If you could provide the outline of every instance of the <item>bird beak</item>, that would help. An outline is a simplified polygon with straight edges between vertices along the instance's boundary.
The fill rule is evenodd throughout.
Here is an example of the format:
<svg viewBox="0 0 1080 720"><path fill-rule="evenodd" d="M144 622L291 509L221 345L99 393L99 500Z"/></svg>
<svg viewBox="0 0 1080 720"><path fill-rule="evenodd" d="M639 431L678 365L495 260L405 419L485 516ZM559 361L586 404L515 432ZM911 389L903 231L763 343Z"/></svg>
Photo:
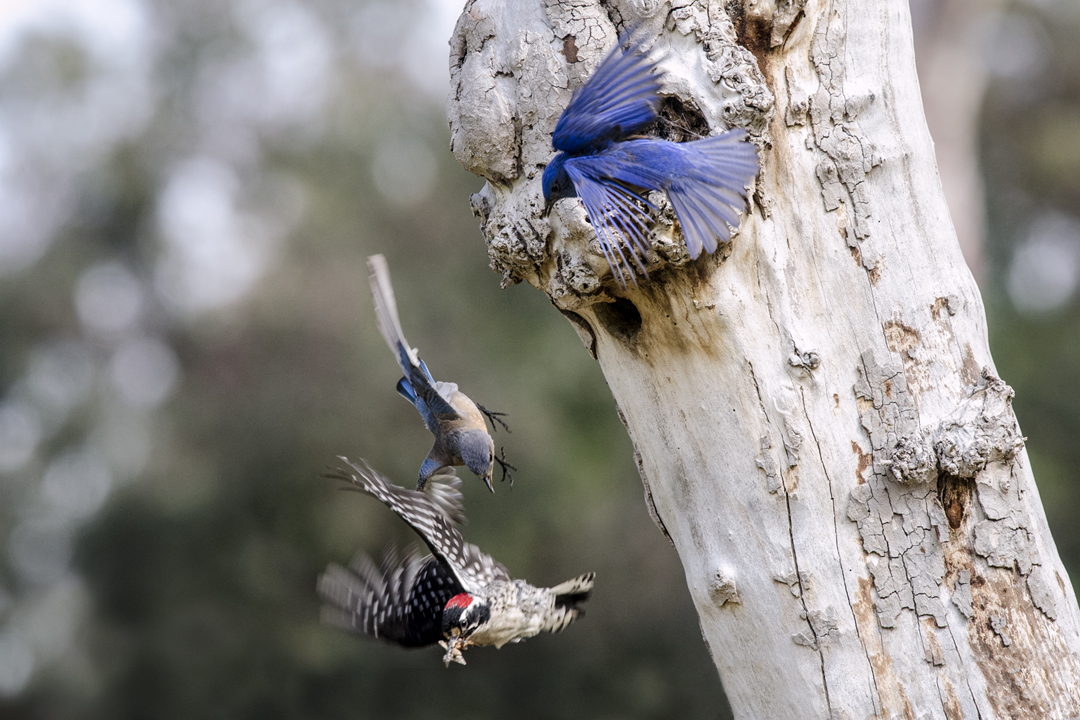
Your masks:
<svg viewBox="0 0 1080 720"><path fill-rule="evenodd" d="M490 471L486 473L481 478L491 493L494 493L494 489L491 480L491 473Z"/></svg>
<svg viewBox="0 0 1080 720"><path fill-rule="evenodd" d="M547 217L554 204L556 200L555 198L550 198L545 201L545 205L543 210L540 217Z"/></svg>

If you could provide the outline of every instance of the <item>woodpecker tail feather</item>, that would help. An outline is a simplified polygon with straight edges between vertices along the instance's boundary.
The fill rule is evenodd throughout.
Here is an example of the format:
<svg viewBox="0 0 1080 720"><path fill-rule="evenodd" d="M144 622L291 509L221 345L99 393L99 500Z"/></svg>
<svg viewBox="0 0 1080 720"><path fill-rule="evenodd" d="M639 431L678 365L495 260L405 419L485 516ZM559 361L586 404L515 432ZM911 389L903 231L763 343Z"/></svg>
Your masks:
<svg viewBox="0 0 1080 720"><path fill-rule="evenodd" d="M590 572L564 582L550 589L555 596L556 606L573 606L577 603L587 600L590 595L594 585L595 573Z"/></svg>
<svg viewBox="0 0 1080 720"><path fill-rule="evenodd" d="M561 631L584 614L584 609L578 606L590 597L596 573L587 573L549 589L554 594L554 608L544 629L549 632L554 633Z"/></svg>

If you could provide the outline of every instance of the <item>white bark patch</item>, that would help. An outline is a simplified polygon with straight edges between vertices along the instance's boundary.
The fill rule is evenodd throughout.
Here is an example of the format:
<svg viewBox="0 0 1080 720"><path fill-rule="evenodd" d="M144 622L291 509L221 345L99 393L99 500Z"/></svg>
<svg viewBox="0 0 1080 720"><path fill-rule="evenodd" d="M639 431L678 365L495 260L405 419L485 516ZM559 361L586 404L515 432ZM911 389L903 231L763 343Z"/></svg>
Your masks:
<svg viewBox="0 0 1080 720"><path fill-rule="evenodd" d="M776 573L771 576L773 580L787 585L792 593L793 597L800 597L801 593L801 586L805 580L802 583L800 577L796 572L792 572L785 574Z"/></svg>
<svg viewBox="0 0 1080 720"><path fill-rule="evenodd" d="M1004 647L1009 647L1012 643L1011 639L1005 631L1007 624L1006 618L990 614L989 618L991 630L999 637Z"/></svg>
<svg viewBox="0 0 1080 720"><path fill-rule="evenodd" d="M671 538L657 509L648 480L647 474L644 469L641 454L635 447L634 454L634 460L643 484L644 493L647 510L653 522L669 542L674 548L674 542ZM622 415L620 411L620 419Z"/></svg>
<svg viewBox="0 0 1080 720"><path fill-rule="evenodd" d="M870 171L883 162L859 125L858 116L880 95L880 90L852 87L847 78L846 40L842 22L820 22L811 46L811 62L818 76L819 84L817 91L808 97L808 115L813 132L813 142L825 155L816 168L825 207L829 211L846 204L853 225L851 234L847 235L848 245L853 248L870 235L871 202L865 180ZM862 263L869 272L875 270L878 261L876 255L862 249ZM793 118L803 115L801 96L796 106L790 109Z"/></svg>
<svg viewBox="0 0 1080 720"><path fill-rule="evenodd" d="M805 646L815 650L819 649L823 643L827 643L830 639L831 634L838 631L835 609L830 607L825 611L816 610L800 613L800 617L808 622L808 628L792 635L792 639L795 644Z"/></svg>
<svg viewBox="0 0 1080 720"><path fill-rule="evenodd" d="M718 607L721 607L727 603L741 604L734 575L731 569L725 568L716 571L713 578L710 583L709 590L710 595Z"/></svg>
<svg viewBox="0 0 1080 720"><path fill-rule="evenodd" d="M897 366L881 367L870 352L863 354L859 381L852 390L862 403L861 422L869 435L874 459L872 479L850 492L847 516L858 524L865 551L885 558L871 569L879 599L875 605L881 627L894 627L900 610L913 609L919 615L932 615L940 627L945 627L945 609L940 599L945 571L942 542L948 537L947 511L937 493L937 482L942 476L957 480L973 480L985 519L973 526L973 549L993 567L1016 567L1022 576L1031 572L1033 549L1029 532L1021 521L1018 484L1011 481L1011 466L1024 444L1011 409L1012 389L985 371L979 383L954 412L931 427L918 430L903 371ZM959 580L954 603L970 620L970 571Z"/></svg>
<svg viewBox="0 0 1080 720"><path fill-rule="evenodd" d="M952 602L969 621L975 616L972 608L971 579L971 571L965 567L959 573L952 596Z"/></svg>
<svg viewBox="0 0 1080 720"><path fill-rule="evenodd" d="M1057 611L1053 593L1046 576L1048 572L1040 565L1035 565L1028 577L1027 582L1030 595L1034 604L1053 621L1057 618Z"/></svg>
<svg viewBox="0 0 1080 720"><path fill-rule="evenodd" d="M907 379L901 366L890 364L883 367L876 362L873 351L866 351L861 358L861 365L857 368L860 378L853 389L860 406L860 417L863 427L869 435L872 450L874 475L884 476L890 473L898 448L918 431L917 413L907 391ZM902 455L908 454L901 450Z"/></svg>
<svg viewBox="0 0 1080 720"><path fill-rule="evenodd" d="M761 453L755 461L758 467L765 473L766 485L768 492L775 494L781 489L782 483L773 454L769 451L772 449L772 442L768 435L761 436Z"/></svg>
<svg viewBox="0 0 1080 720"><path fill-rule="evenodd" d="M992 465L1007 469L1023 447L1023 440L1011 409L1012 390L999 379L985 373L979 383L955 412L932 427L900 439L893 450L890 471L897 482L920 483L935 480L939 474L962 478L973 478ZM999 519L1004 518L1012 501L1008 496L1009 487L1015 490L1007 477L999 479L994 473L980 478L979 494L988 518ZM998 492L990 491L992 485Z"/></svg>

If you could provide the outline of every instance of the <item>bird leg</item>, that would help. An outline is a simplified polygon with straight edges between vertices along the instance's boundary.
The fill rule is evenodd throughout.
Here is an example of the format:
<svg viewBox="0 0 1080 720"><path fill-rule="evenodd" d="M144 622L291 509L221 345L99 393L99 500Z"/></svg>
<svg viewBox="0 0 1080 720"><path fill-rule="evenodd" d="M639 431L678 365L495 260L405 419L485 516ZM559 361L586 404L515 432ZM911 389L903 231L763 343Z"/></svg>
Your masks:
<svg viewBox="0 0 1080 720"><path fill-rule="evenodd" d="M502 470L502 477L500 478L500 482L505 481L509 476L511 486L513 486L513 474L509 471L517 471L517 468L505 460L505 448L500 446L500 456L493 458L500 466Z"/></svg>
<svg viewBox="0 0 1080 720"><path fill-rule="evenodd" d="M504 428L508 434L511 432L505 422L500 419L502 417L508 416L508 413L499 412L487 410L486 408L478 403L476 403L477 408L484 414L491 423L493 432L497 431L495 424L496 422Z"/></svg>

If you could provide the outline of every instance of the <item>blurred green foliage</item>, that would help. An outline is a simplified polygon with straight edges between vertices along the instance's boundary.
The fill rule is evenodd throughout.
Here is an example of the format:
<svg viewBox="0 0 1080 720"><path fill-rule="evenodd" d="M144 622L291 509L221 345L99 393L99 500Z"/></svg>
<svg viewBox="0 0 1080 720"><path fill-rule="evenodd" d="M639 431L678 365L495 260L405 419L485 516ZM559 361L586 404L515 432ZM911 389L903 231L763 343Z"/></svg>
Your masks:
<svg viewBox="0 0 1080 720"><path fill-rule="evenodd" d="M698 629L677 555L647 517L629 443L599 369L565 321L530 287L499 290L467 199L481 185L450 157L442 99L452 3L110 0L105 7L52 20L33 17L0 36L0 334L0 526L7 552L0 565L0 716L5 718L566 717L730 717L726 701ZM439 378L452 379L486 407L508 412L512 433L495 435L521 472L492 496L466 476L467 538L492 552L516 574L549 585L590 569L599 576L586 618L561 635L469 655L469 668L442 668L437 651L408 651L358 639L319 624L314 578L327 563L414 539L400 521L372 499L341 491L318 475L339 454L361 456L402 484L411 483L431 440L412 408L392 391L398 369L374 327L364 258L378 251L388 255L405 330ZM1074 578L1079 577L1078 491L1080 312L1072 298L1048 312L1019 314L1006 291L1015 248L1040 213L1076 214L1080 208L1078 18L1065 1L1015 9L1045 56L1039 83L1019 74L996 78L988 95L983 150L990 205L991 280L985 289L997 368L1017 390L1016 405L1058 547ZM98 494L64 500L71 479L98 478Z"/></svg>
<svg viewBox="0 0 1080 720"><path fill-rule="evenodd" d="M1075 587L1080 579L1080 481L1080 307L1075 296L1080 272L1080 44L1080 5L1074 2L1008 3L994 42L985 49L992 69L997 69L988 88L982 118L981 157L987 196L987 254L991 270L983 292L988 314L991 348L999 374L1015 389L1014 407L1027 442L1027 449L1054 540Z"/></svg>

